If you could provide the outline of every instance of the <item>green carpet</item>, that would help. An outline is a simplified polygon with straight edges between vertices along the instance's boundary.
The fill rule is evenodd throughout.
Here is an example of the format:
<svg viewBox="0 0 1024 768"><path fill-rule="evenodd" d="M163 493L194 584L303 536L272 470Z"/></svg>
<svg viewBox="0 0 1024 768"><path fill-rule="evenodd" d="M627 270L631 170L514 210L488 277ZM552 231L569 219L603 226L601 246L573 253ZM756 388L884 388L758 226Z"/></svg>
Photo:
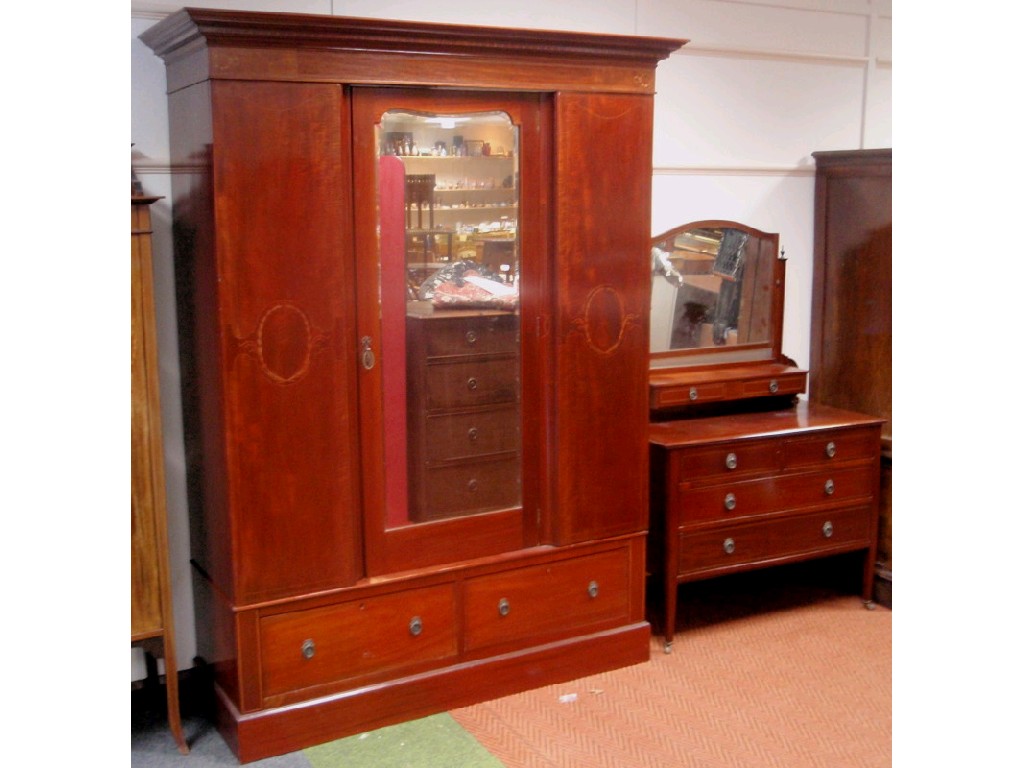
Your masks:
<svg viewBox="0 0 1024 768"><path fill-rule="evenodd" d="M492 755L449 715L444 713L345 738L304 750L305 755L313 768L439 768L504 768L503 764Z"/></svg>

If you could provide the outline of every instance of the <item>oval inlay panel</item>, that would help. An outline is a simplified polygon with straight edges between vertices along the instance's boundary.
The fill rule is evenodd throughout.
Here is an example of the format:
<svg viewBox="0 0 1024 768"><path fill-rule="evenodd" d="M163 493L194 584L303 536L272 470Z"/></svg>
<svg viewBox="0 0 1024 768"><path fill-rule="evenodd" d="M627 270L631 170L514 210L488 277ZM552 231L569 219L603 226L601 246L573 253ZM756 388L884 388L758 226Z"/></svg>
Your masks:
<svg viewBox="0 0 1024 768"><path fill-rule="evenodd" d="M265 374L273 380L284 383L296 381L304 375L309 366L312 341L312 335L309 320L301 310L290 304L279 304L269 309L260 320L256 335L258 360Z"/></svg>
<svg viewBox="0 0 1024 768"><path fill-rule="evenodd" d="M630 319L626 314L622 300L617 291L609 286L601 286L594 289L588 296L584 311L582 324L588 344L596 351L606 354L614 351L622 341L626 326Z"/></svg>

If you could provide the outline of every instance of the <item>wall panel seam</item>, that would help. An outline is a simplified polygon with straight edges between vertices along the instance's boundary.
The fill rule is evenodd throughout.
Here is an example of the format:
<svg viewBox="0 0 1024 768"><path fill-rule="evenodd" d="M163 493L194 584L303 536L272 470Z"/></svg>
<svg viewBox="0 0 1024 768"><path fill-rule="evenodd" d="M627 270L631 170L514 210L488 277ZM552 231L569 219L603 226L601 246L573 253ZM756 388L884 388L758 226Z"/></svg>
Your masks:
<svg viewBox="0 0 1024 768"><path fill-rule="evenodd" d="M815 176L815 166L747 166L725 165L656 165L653 169L653 176L803 176Z"/></svg>
<svg viewBox="0 0 1024 768"><path fill-rule="evenodd" d="M858 66L866 66L872 59L867 56L844 55L819 52L804 52L721 46L695 43L691 42L682 48L672 53L670 57L691 56L698 56L743 59L762 59L814 64L832 64Z"/></svg>

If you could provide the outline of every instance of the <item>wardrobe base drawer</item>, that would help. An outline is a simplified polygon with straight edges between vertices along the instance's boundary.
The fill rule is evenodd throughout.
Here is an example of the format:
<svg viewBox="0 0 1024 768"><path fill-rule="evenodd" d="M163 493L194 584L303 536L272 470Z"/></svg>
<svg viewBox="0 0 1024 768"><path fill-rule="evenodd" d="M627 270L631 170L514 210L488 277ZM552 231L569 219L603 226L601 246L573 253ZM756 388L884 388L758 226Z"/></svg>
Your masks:
<svg viewBox="0 0 1024 768"><path fill-rule="evenodd" d="M521 644L524 640L534 644L549 639L576 634L583 628L599 628L624 623L629 616L630 552L624 549L590 555L575 559L534 566L468 580L465 585L464 600L466 615L466 650L470 651L485 647Z"/></svg>
<svg viewBox="0 0 1024 768"><path fill-rule="evenodd" d="M392 674L454 657L457 652L454 588L446 584L315 608L268 615L259 620L263 700L292 691L350 681L362 681L384 673Z"/></svg>

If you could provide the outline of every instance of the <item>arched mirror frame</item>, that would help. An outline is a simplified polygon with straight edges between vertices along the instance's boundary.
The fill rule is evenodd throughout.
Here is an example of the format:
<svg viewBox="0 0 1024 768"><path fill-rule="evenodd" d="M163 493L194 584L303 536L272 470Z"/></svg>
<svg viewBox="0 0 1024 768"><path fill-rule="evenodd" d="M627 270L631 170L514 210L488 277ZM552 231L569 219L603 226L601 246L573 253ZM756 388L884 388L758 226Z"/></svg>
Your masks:
<svg viewBox="0 0 1024 768"><path fill-rule="evenodd" d="M771 283L762 292L761 301L766 293L770 306L767 310L761 307L756 312L771 319L763 339L752 342L673 349L651 353L650 388L650 405L652 413L669 415L711 403L777 397L792 397L806 390L807 371L797 368L795 362L782 354L782 342L786 262L779 250L779 234L763 231L742 223L725 219L693 221L652 237L652 280L661 276L655 274L654 248L677 236L696 229L735 229L746 235L748 259L753 258L771 270ZM658 333L652 317L651 334ZM756 243L756 254L751 251L751 242ZM751 300L760 300L755 290Z"/></svg>

